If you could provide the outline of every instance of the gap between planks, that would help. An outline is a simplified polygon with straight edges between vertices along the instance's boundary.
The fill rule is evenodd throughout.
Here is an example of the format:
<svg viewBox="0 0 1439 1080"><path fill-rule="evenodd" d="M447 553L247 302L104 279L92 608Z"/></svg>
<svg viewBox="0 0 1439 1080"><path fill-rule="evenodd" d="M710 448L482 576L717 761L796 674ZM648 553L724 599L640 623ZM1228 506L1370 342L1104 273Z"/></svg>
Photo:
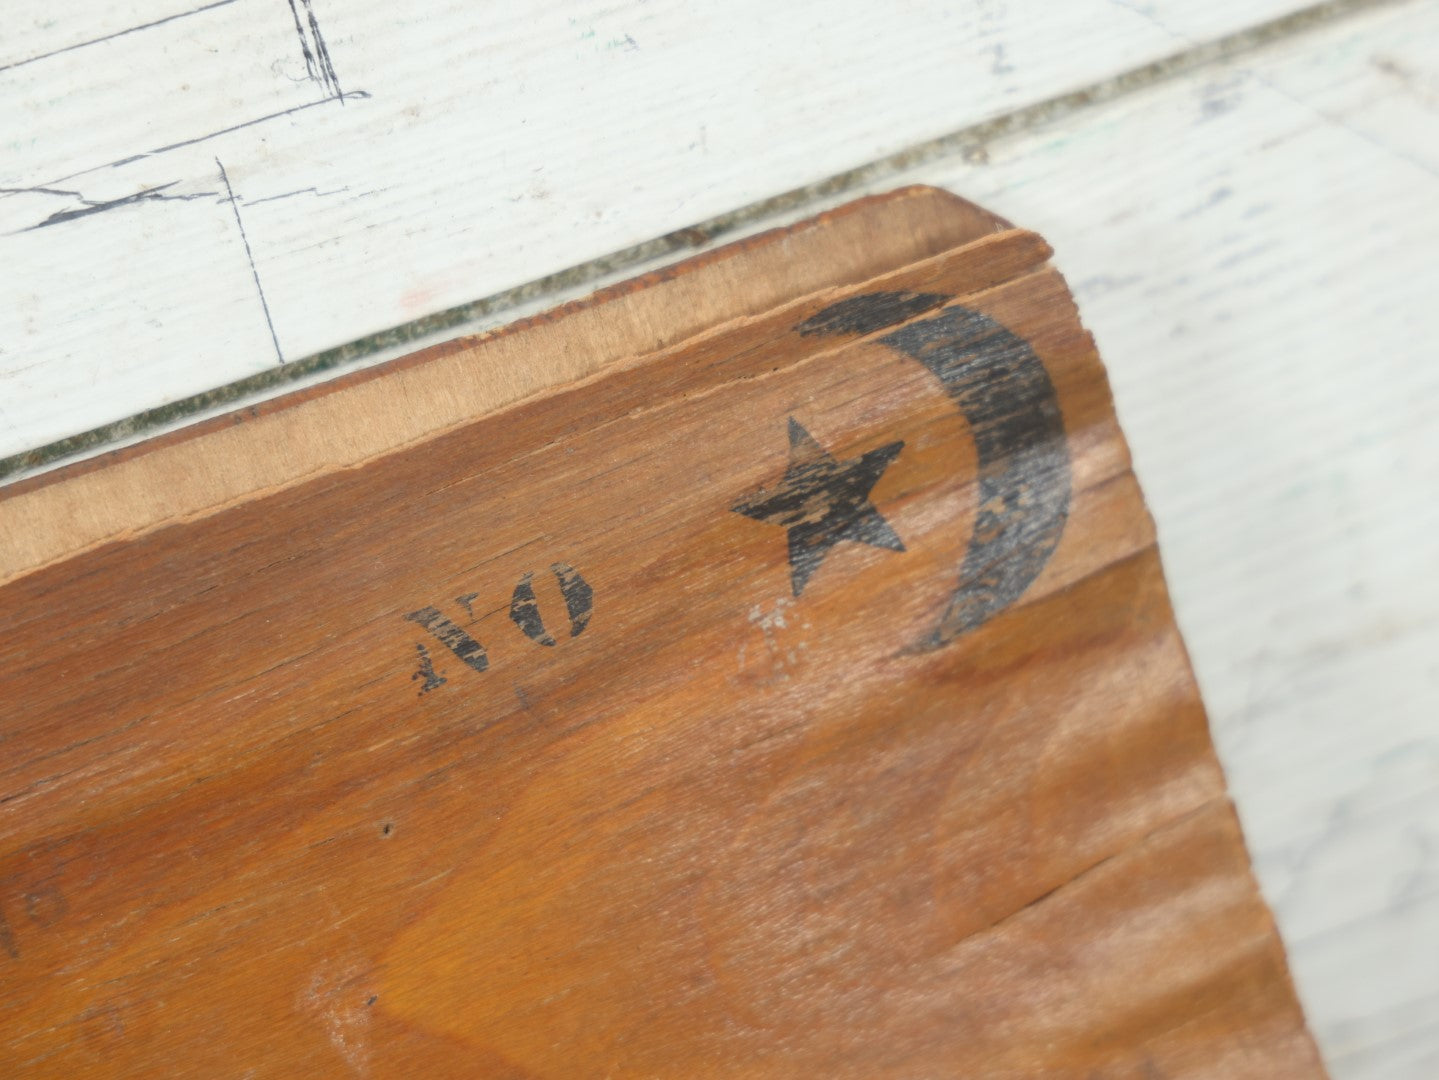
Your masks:
<svg viewBox="0 0 1439 1080"><path fill-rule="evenodd" d="M112 449L226 408L267 398L324 373L355 366L380 354L396 355L466 326L472 329L502 313L518 318L521 308L543 302L560 303L580 290L712 245L823 210L845 196L853 196L922 165L953 157L982 159L989 145L1063 120L1084 111L1273 46L1355 16L1412 3L1418 0L1326 0L1289 14L1219 37L1191 44L1170 55L1091 84L961 128L803 186L773 195L695 224L453 308L449 308L218 387L1 459L0 484Z"/></svg>

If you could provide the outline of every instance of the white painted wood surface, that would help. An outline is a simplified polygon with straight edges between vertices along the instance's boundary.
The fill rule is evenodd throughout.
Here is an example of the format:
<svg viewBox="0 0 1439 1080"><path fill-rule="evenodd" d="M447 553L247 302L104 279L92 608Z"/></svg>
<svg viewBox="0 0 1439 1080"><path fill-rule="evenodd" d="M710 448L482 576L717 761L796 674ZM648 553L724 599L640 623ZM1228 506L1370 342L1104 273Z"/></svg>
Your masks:
<svg viewBox="0 0 1439 1080"><path fill-rule="evenodd" d="M1300 6L1259 0L1110 0L682 5L639 0L488 8L454 3L418 11L373 0L311 0L334 66L310 76L287 3L240 0L16 67L16 60L185 12L186 4L69 4L60 23L38 1L22 0L18 29L0 43L0 187L76 191L0 193L0 457L268 367L385 327L514 285L1108 76ZM1160 532L1167 572L1262 883L1279 919L1310 1019L1338 1080L1439 1078L1439 422L1439 1L1387 4L1076 113L879 183L938 182L1047 235L1099 342ZM301 105L302 110L113 168L91 166ZM149 192L133 202L32 229L47 217ZM258 297L258 274L275 329L272 340Z"/></svg>
<svg viewBox="0 0 1439 1080"><path fill-rule="evenodd" d="M642 0L408 5L369 0L232 0L218 3L10 0L0 61L0 458L143 410L582 262L1172 52L1179 34L1212 35L1300 7L1300 0L899 0L893 3ZM320 63L311 13L333 64Z"/></svg>

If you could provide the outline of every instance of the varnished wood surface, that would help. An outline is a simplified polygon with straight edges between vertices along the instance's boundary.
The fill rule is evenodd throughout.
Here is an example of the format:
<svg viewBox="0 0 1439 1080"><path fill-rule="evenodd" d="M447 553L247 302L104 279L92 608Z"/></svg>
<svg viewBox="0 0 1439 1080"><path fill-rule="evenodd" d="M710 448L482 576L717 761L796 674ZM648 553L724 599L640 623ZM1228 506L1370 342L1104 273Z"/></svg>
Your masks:
<svg viewBox="0 0 1439 1080"><path fill-rule="evenodd" d="M0 691L4 723L0 1056L15 1074L42 1076L632 1076L1321 1077L1227 798L1102 371L1042 240L1011 229L720 321L683 341L390 453L31 570L0 588ZM847 537L830 544L802 587L793 576L785 525L743 511L819 474L797 424L840 471L868 460L874 474L846 497L883 520L904 549ZM975 354L1002 376L960 397L921 350L907 356L894 342L948 331L956 312L988 326ZM1008 588L1024 558L1023 588L974 623L954 616L960 598ZM811 484L800 524L825 511ZM857 211L882 230L885 203ZM996 557L960 574L977 549ZM1054 407L1055 432L1033 419Z"/></svg>

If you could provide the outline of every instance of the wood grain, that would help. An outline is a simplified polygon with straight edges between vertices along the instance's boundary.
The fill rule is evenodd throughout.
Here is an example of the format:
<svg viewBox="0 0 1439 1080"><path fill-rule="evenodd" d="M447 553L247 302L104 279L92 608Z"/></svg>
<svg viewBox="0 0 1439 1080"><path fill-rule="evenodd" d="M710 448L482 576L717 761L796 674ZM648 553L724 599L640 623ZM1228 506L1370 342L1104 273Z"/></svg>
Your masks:
<svg viewBox="0 0 1439 1080"><path fill-rule="evenodd" d="M0 682L4 737L0 1057L22 1076L164 1075L1246 1077L1322 1077L1223 785L1102 369L1042 239L1010 228L755 305L734 272L734 317L385 454L69 555L0 586ZM586 344L589 323L566 314L502 340L563 350ZM820 528L822 558L801 583L788 545L799 528ZM443 351L372 379L449 380ZM872 200L849 219L881 234L899 201ZM78 469L28 493L52 498L103 469ZM786 245L779 235L731 255L733 271ZM311 437L303 409L272 413L292 441ZM216 447L203 434L184 443L202 472ZM848 251L856 234L818 222L814 232ZM969 209L933 198L934 229ZM793 516L748 513L795 494ZM619 322L643 288L605 309Z"/></svg>

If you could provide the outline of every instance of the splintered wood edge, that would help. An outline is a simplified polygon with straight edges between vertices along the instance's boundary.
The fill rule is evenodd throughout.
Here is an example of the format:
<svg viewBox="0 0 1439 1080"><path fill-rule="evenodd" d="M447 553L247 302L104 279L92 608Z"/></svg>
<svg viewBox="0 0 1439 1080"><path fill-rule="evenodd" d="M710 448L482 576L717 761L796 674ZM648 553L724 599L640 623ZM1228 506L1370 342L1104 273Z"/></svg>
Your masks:
<svg viewBox="0 0 1439 1080"><path fill-rule="evenodd" d="M919 185L860 200L786 228L772 230L600 291L589 297L483 335L462 338L0 489L0 515L7 538L0 552L0 584L110 542L132 539L162 526L201 517L340 468L353 468L391 452L416 445L486 415L577 383L613 367L811 292L849 285L1006 229L1009 223L948 192Z"/></svg>

